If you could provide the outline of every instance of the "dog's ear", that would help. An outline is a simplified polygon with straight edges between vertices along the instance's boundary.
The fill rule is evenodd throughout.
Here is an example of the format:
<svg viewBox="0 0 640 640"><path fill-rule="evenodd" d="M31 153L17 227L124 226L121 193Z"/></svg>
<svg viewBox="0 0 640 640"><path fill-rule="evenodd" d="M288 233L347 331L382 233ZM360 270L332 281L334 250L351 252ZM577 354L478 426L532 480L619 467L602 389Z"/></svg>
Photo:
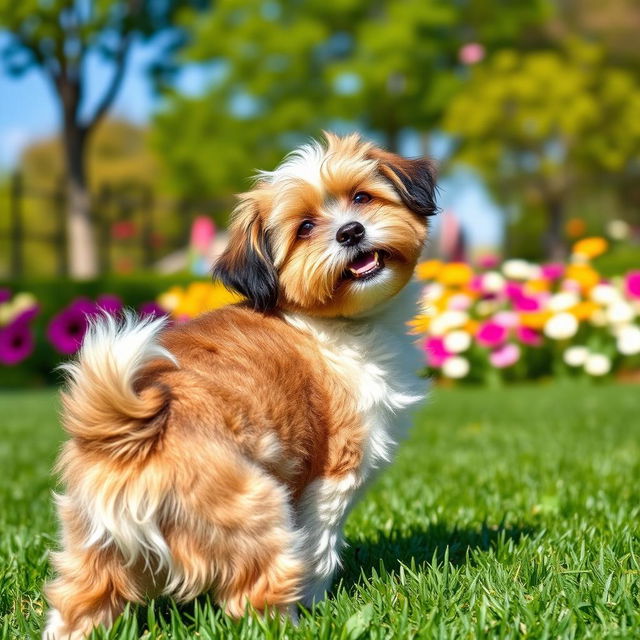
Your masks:
<svg viewBox="0 0 640 640"><path fill-rule="evenodd" d="M375 149L372 154L378 161L381 173L392 183L399 196L407 207L419 216L426 217L436 214L438 210L436 203L436 172L432 163L425 158L407 159L392 153Z"/></svg>
<svg viewBox="0 0 640 640"><path fill-rule="evenodd" d="M279 293L277 272L273 262L268 234L263 228L259 208L259 200L251 192L241 197L240 203L234 212L229 232L229 241L225 250L216 262L213 269L213 277L220 280L226 287L234 290L245 296L255 309L262 312L272 310L276 307Z"/></svg>

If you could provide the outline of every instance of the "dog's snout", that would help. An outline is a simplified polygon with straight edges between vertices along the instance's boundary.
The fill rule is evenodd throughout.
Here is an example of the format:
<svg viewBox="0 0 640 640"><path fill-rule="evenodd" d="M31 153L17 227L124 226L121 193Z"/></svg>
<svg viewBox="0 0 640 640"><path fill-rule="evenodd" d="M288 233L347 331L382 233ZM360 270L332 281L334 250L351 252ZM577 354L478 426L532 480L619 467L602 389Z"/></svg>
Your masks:
<svg viewBox="0 0 640 640"><path fill-rule="evenodd" d="M356 245L365 237L365 228L361 223L354 221L342 225L337 232L336 237L337 242L343 245L350 246Z"/></svg>

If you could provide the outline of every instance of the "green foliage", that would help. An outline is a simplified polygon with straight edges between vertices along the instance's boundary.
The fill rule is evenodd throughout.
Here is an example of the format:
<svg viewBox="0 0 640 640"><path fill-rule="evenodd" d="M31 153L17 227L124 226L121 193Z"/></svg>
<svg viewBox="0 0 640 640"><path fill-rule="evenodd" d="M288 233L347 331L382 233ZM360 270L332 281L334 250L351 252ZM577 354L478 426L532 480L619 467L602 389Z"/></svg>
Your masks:
<svg viewBox="0 0 640 640"><path fill-rule="evenodd" d="M156 147L167 161L169 179L177 191L222 194L247 185L238 178L251 174L256 167L271 168L284 152L310 135L317 136L322 128L340 130L363 128L393 149L397 147L400 133L408 128L424 132L436 124L461 79L458 53L461 45L477 38L490 48L516 36L526 26L537 25L548 12L548 0L525 3L474 0L452 3L445 0L379 0L373 3L362 0L262 1L221 0L205 15L184 14L183 25L192 32L192 45L187 52L188 59L214 66L215 73L209 90L199 98L170 96L168 107L156 121Z"/></svg>
<svg viewBox="0 0 640 640"><path fill-rule="evenodd" d="M532 385L501 390L433 390L430 404L418 413L411 440L401 447L398 459L379 479L347 520L344 565L331 597L312 612L303 612L297 628L277 617L265 621L249 615L237 623L228 619L204 597L183 606L162 599L148 607L132 607L109 633L99 630L94 638L243 638L350 640L357 638L418 638L446 640L548 638L563 640L636 637L640 622L638 543L640 493L635 479L640 472L640 424L637 419L637 386L571 384L546 386ZM46 552L57 544L51 489L55 483L49 472L63 437L57 418L58 404L54 391L0 393L0 413L3 417L3 437L0 448L0 528L0 635L4 638L38 638L43 617L42 583L50 574Z"/></svg>

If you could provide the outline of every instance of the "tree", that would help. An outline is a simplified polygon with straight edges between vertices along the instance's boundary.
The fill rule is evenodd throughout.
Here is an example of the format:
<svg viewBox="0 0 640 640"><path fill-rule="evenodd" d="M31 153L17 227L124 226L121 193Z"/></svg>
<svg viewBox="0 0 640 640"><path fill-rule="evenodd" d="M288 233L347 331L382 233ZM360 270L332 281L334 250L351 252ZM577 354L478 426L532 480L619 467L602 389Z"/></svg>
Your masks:
<svg viewBox="0 0 640 640"><path fill-rule="evenodd" d="M628 71L606 64L603 52L596 46L573 40L563 51L520 52L509 50L500 51L484 64L476 68L467 86L453 100L445 120L445 128L460 139L456 159L479 168L494 187L512 194L529 192L542 203L548 217L544 243L547 256L554 259L564 256L563 221L568 202L581 186L597 183L601 184L607 177L627 171L640 158L640 85Z"/></svg>
<svg viewBox="0 0 640 640"><path fill-rule="evenodd" d="M447 0L304 0L274 0L267 3L257 0L220 0L212 10L186 22L194 37L186 56L204 65L214 63L217 70L208 90L200 97L169 96L168 107L156 121L156 142L167 162L170 180L178 190L208 190L237 188L237 179L258 167L269 168L285 150L326 128L339 130L361 128L392 149L397 149L401 132L408 128L422 133L437 125L451 96L464 79L458 55L461 45L478 39L488 49L515 38L527 26L538 24L546 14L548 0L515 3L504 0L464 0L454 3Z"/></svg>
<svg viewBox="0 0 640 640"><path fill-rule="evenodd" d="M132 47L137 39L149 39L163 33L163 45L157 45L153 71L160 73L170 68L171 55L184 40L185 32L174 26L176 13L187 6L200 8L206 4L203 0L177 0L162 2L148 0L0 0L0 26L8 31L8 43L0 52L0 58L9 72L18 75L34 67L39 68L50 82L61 108L62 136L68 187L67 225L70 251L70 271L74 277L92 277L97 273L98 267L86 166L86 150L91 134L104 117L115 100L123 80ZM87 61L97 56L111 65L111 78L93 110L89 114L85 102L88 81Z"/></svg>

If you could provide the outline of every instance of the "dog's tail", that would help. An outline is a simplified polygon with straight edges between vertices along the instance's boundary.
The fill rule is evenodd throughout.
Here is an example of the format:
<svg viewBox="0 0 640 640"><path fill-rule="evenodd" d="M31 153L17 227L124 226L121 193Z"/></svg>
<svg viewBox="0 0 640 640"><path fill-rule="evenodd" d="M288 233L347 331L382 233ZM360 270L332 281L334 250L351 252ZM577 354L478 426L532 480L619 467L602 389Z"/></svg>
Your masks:
<svg viewBox="0 0 640 640"><path fill-rule="evenodd" d="M175 357L158 343L157 337L166 322L166 318L139 318L132 312L126 312L122 322L107 314L91 322L77 359L60 367L66 373L68 385L63 395L63 418L65 429L81 443L89 448L120 457L145 452L157 439L165 425L170 399L168 389L158 385L150 385L137 393L134 386L144 366L158 358L178 365Z"/></svg>

